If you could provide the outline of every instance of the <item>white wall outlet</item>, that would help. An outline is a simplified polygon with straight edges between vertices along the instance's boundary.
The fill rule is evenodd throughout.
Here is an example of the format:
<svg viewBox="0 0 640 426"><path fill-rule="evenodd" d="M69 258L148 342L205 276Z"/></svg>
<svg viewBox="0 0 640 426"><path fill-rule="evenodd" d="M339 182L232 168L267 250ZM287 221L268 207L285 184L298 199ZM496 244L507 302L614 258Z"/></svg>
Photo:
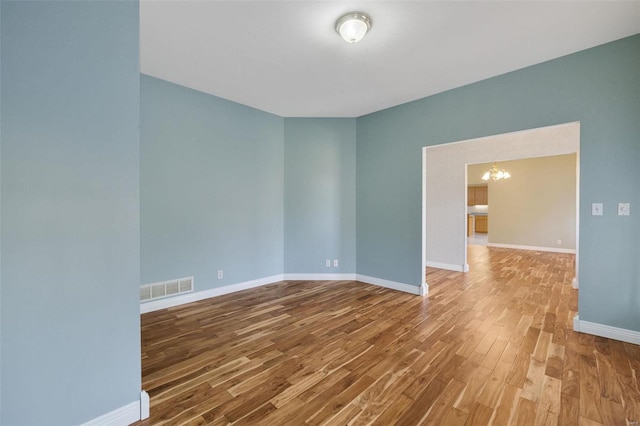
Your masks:
<svg viewBox="0 0 640 426"><path fill-rule="evenodd" d="M330 259L326 259L325 264L326 267L330 267L331 265L331 261Z"/></svg>
<svg viewBox="0 0 640 426"><path fill-rule="evenodd" d="M592 216L602 216L603 214L603 203L592 203Z"/></svg>
<svg viewBox="0 0 640 426"><path fill-rule="evenodd" d="M557 241L557 245L561 245L562 244L562 240L558 239Z"/></svg>
<svg viewBox="0 0 640 426"><path fill-rule="evenodd" d="M333 261L333 265L334 267L338 267L339 265L339 261L338 259L334 259Z"/></svg>
<svg viewBox="0 0 640 426"><path fill-rule="evenodd" d="M630 203L618 203L618 215L621 216L629 216L630 214Z"/></svg>
<svg viewBox="0 0 640 426"><path fill-rule="evenodd" d="M223 279L223 270L218 270L217 273L217 278L219 279Z"/></svg>

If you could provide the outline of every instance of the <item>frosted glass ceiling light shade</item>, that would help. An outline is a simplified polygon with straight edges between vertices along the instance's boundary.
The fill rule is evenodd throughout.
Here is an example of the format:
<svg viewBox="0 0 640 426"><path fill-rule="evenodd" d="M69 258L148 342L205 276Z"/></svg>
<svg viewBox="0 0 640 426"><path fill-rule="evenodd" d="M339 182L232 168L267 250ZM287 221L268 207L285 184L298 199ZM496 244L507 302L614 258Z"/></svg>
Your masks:
<svg viewBox="0 0 640 426"><path fill-rule="evenodd" d="M361 40L371 27L371 18L363 12L351 12L341 17L336 23L336 30L344 40L350 43L356 43Z"/></svg>
<svg viewBox="0 0 640 426"><path fill-rule="evenodd" d="M510 173L502 169L498 169L496 164L494 163L490 169L482 176L482 180L486 181L491 180L495 181L503 179L507 179L511 177Z"/></svg>

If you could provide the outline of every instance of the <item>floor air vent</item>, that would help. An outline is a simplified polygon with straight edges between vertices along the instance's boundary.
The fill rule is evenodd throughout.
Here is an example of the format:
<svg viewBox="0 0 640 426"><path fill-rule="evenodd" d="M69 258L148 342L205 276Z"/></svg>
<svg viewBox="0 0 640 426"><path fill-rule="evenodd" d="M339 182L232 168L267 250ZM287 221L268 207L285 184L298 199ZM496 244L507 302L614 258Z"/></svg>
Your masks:
<svg viewBox="0 0 640 426"><path fill-rule="evenodd" d="M147 284L140 286L140 300L143 302L190 292L193 292L193 277L186 277L188 278L183 278L156 283Z"/></svg>

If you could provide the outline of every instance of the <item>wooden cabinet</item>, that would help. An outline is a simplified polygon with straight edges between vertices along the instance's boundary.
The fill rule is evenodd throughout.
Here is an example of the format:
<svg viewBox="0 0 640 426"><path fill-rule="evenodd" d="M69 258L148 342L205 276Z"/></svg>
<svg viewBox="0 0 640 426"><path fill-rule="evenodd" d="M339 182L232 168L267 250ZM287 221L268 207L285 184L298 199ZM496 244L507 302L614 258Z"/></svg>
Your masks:
<svg viewBox="0 0 640 426"><path fill-rule="evenodd" d="M484 216L476 215L475 218L475 232L478 233L488 233L488 216Z"/></svg>
<svg viewBox="0 0 640 426"><path fill-rule="evenodd" d="M473 232L474 223L473 216L469 214L467 214L467 236L470 236Z"/></svg>
<svg viewBox="0 0 640 426"><path fill-rule="evenodd" d="M488 188L487 186L484 186L480 187L475 187L475 205L488 205Z"/></svg>
<svg viewBox="0 0 640 426"><path fill-rule="evenodd" d="M480 205L488 205L488 186L478 186L476 187L468 187L467 202L467 206Z"/></svg>

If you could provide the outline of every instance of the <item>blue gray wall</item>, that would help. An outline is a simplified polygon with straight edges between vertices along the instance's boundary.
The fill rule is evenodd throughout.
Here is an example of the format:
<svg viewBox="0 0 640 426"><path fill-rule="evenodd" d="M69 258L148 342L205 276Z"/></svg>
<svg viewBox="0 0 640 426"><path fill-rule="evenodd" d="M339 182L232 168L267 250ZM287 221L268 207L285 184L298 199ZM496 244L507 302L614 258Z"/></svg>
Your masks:
<svg viewBox="0 0 640 426"><path fill-rule="evenodd" d="M141 384L138 286L139 282L139 141L138 2L1 2L2 105L1 208L1 297L2 399L0 424L65 425L81 423L138 400Z"/></svg>
<svg viewBox="0 0 640 426"><path fill-rule="evenodd" d="M79 424L137 400L140 388L138 284L194 274L198 290L289 272L326 272L321 262L327 255L341 259L340 272L352 272L419 286L421 282L421 147L441 143L580 120L581 124L580 315L583 320L640 331L640 222L635 219L640 200L640 82L640 35L360 118L355 120L285 119L147 77L138 75L138 6L136 2L0 2L1 60L0 185L0 324L1 424ZM297 235L317 226L330 234L318 244ZM618 217L613 213L618 200L632 203L632 217ZM356 251L353 246L353 164L356 168ZM592 201L605 203L604 217L589 216ZM307 193L315 191L332 207L321 205ZM215 279L216 269L225 269L225 279ZM139 146L138 123L143 127Z"/></svg>
<svg viewBox="0 0 640 426"><path fill-rule="evenodd" d="M320 119L286 118L285 123L285 211L285 273L355 273L355 152L356 132L355 119ZM326 268L325 259L339 259L339 266Z"/></svg>
<svg viewBox="0 0 640 426"><path fill-rule="evenodd" d="M366 116L357 119L357 273L419 286L421 277L421 147L574 121L581 122L580 183L580 320L640 331L640 275L638 265L640 258L640 223L637 219L640 204L640 35L628 38ZM632 216L620 217L615 214L618 201L631 202ZM590 205L594 202L604 202L604 217L592 217Z"/></svg>
<svg viewBox="0 0 640 426"><path fill-rule="evenodd" d="M280 117L148 76L141 75L141 267L142 283L151 283L194 275L196 292L283 273L283 226L284 120ZM217 280L218 269L224 270L224 279Z"/></svg>
<svg viewBox="0 0 640 426"><path fill-rule="evenodd" d="M197 291L280 274L289 273L355 273L355 119L285 119L142 74L141 79L141 266L142 284L194 275ZM339 267L325 268L325 258L339 259ZM224 269L224 279L217 280L218 269Z"/></svg>
<svg viewBox="0 0 640 426"><path fill-rule="evenodd" d="M1 232L2 214L2 198L1 194L2 180L2 105L2 28L2 7L0 2L0 412L1 414L3 405L2 402L2 382L3 384L2 375L2 355L3 351L2 346L3 337L2 320L3 317L2 312L2 249L1 251L2 244ZM0 414L0 424L2 421L2 415Z"/></svg>

